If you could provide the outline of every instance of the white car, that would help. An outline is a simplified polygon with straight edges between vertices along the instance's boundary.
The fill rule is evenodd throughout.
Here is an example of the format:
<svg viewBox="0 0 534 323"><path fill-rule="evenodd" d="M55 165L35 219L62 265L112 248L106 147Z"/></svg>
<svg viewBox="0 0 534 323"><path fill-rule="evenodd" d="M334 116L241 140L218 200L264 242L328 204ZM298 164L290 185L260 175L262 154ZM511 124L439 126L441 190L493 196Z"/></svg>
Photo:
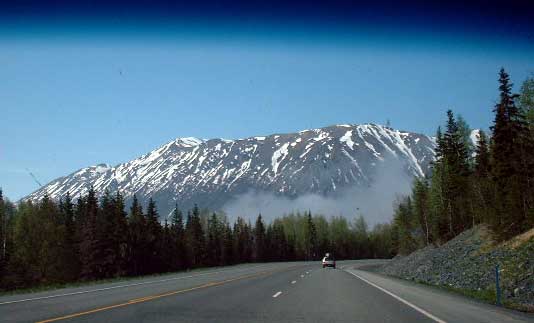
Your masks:
<svg viewBox="0 0 534 323"><path fill-rule="evenodd" d="M322 266L323 268L327 267L331 267L335 269L336 267L336 263L334 257L327 253L323 259L322 260Z"/></svg>

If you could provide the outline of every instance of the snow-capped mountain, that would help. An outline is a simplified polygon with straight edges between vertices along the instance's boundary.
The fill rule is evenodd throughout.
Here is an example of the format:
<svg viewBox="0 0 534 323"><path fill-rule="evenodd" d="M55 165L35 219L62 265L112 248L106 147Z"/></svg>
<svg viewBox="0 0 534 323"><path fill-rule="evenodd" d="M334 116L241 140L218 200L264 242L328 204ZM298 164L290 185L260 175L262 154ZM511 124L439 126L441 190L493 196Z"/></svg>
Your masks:
<svg viewBox="0 0 534 323"><path fill-rule="evenodd" d="M176 203L185 209L195 204L213 209L219 209L234 197L252 190L272 193L290 199L311 193L334 197L341 189L349 187L369 187L377 174L377 169L389 160L399 161L403 166L399 171L411 176L421 176L427 172L434 157L435 140L425 135L396 130L375 124L338 125L286 134L278 134L234 140L214 139L178 138L134 160L115 166L102 164L81 169L69 175L56 179L23 199L38 200L46 194L57 200L68 192L75 198L86 193L91 185L99 192L120 190L129 201L135 193L143 203L150 197L156 200L161 214L169 214Z"/></svg>

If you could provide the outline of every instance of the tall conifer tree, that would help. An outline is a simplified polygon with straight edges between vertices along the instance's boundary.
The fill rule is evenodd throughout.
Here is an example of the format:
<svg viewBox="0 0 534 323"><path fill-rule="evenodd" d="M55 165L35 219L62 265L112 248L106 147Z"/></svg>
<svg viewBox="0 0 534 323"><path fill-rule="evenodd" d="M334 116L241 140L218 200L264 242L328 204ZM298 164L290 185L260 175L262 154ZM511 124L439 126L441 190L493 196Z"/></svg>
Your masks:
<svg viewBox="0 0 534 323"><path fill-rule="evenodd" d="M101 258L98 232L99 208L96 193L92 187L91 187L86 197L83 215L82 233L80 245L81 275L83 279L87 279L102 278L102 273L100 263Z"/></svg>
<svg viewBox="0 0 534 323"><path fill-rule="evenodd" d="M147 239L147 244L146 249L147 253L146 264L148 268L148 272L151 273L158 272L162 264L162 258L160 254L160 250L162 230L161 226L159 222L159 218L155 202L151 197L149 201L146 213L147 223L147 229L146 233Z"/></svg>
<svg viewBox="0 0 534 323"><path fill-rule="evenodd" d="M259 214L256 220L254 231L254 252L256 261L262 262L266 260L266 237L265 226L263 222L261 214Z"/></svg>
<svg viewBox="0 0 534 323"><path fill-rule="evenodd" d="M235 260L234 255L234 235L230 226L228 222L227 221L224 225L223 242L223 264L228 265L234 264Z"/></svg>
<svg viewBox="0 0 534 323"><path fill-rule="evenodd" d="M80 265L79 255L76 240L76 229L74 213L74 205L68 191L63 199L60 202L59 211L61 215L64 226L64 233L62 247L63 252L62 255L62 263L61 267L64 268L63 272L66 281L74 281L79 277Z"/></svg>
<svg viewBox="0 0 534 323"><path fill-rule="evenodd" d="M207 253L207 263L213 266L221 264L222 254L222 223L220 222L216 213L213 213L211 217L208 220L208 230Z"/></svg>
<svg viewBox="0 0 534 323"><path fill-rule="evenodd" d="M134 195L129 215L129 253L129 267L131 275L138 275L146 272L146 264L145 264L147 244L146 231L146 222L141 205L140 205L136 195Z"/></svg>
<svg viewBox="0 0 534 323"><path fill-rule="evenodd" d="M311 211L308 211L306 216L305 229L305 233L306 255L307 260L315 260L318 256L318 245L317 232L315 224L312 217Z"/></svg>
<svg viewBox="0 0 534 323"><path fill-rule="evenodd" d="M186 268L189 266L189 256L187 252L186 240L185 233L183 217L182 213L178 207L176 204L173 213L171 223L171 232L172 248L173 266L174 270Z"/></svg>
<svg viewBox="0 0 534 323"><path fill-rule="evenodd" d="M205 260L205 252L206 250L204 232L202 228L201 220L200 215L200 211L197 205L195 205L192 211L188 215L188 221L186 229L186 233L190 254L191 263L193 267L197 267L202 265Z"/></svg>
<svg viewBox="0 0 534 323"><path fill-rule="evenodd" d="M512 93L512 85L507 73L502 68L499 74L499 83L500 99L495 108L495 120L492 128L493 132L492 143L492 162L491 169L496 191L496 204L495 211L488 220L492 228L499 238L505 239L521 232L527 228L532 216L532 201L534 193L533 184L533 169L534 164L532 139L529 132L525 117L517 107L515 103L518 95Z"/></svg>

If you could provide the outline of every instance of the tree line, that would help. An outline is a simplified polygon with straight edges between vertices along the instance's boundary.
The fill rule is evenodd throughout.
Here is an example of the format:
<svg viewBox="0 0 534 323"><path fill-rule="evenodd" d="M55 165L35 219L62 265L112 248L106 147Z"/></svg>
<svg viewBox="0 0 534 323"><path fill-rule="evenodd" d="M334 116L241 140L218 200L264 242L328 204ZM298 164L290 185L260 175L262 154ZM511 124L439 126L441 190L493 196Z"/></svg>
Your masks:
<svg viewBox="0 0 534 323"><path fill-rule="evenodd" d="M370 230L362 215L350 221L343 217L327 217L309 212L287 214L266 223L260 214L253 223L239 216L231 225L225 214L195 207L184 214L177 205L173 213L162 222L155 203L151 198L144 209L135 196L127 211L124 198L120 192L99 194L92 189L75 202L68 195L56 202L45 196L40 202L22 201L16 206L3 197L0 189L0 289L5 290L51 284L168 272L201 267L227 265L250 262L318 260L327 252L333 253L337 259L384 258L409 253L428 244L442 244L469 228L482 223L487 224L498 240L505 240L534 227L534 78L529 78L523 83L519 94L513 93L509 75L502 69L499 74L499 99L492 111L495 115L490 136L480 130L478 142L473 146L470 127L463 118L448 110L445 128L438 127L436 138L436 158L427 177L415 179L411 194L398 200L391 223L377 224Z"/></svg>
<svg viewBox="0 0 534 323"><path fill-rule="evenodd" d="M318 260L327 252L333 253L338 259L353 258L391 257L394 253L390 224L377 225L371 231L362 216L350 221L342 217L328 218L308 212L287 214L268 223L259 214L254 223L238 217L231 226L225 214L212 212L196 206L184 214L177 205L172 214L161 222L155 201L150 199L145 209L134 195L127 213L124 197L118 192L114 194L106 192L99 197L95 190L91 189L74 203L69 194L57 202L45 196L40 202L22 201L16 206L2 197L0 189L0 239L2 246L0 257L0 289L7 290L53 284L170 272L201 267L228 265L251 262L310 260Z"/></svg>
<svg viewBox="0 0 534 323"><path fill-rule="evenodd" d="M493 109L494 119L490 136L481 130L476 146L470 138L471 130L463 118L448 110L444 132L439 126L436 136L436 157L430 176L415 179L411 194L401 199L396 208L393 222L398 238L396 248L400 253L406 254L426 245L444 243L465 230L482 223L487 224L497 240L503 241L534 227L534 78L528 78L522 85L519 94L513 93L509 76L503 68L499 74L499 99Z"/></svg>

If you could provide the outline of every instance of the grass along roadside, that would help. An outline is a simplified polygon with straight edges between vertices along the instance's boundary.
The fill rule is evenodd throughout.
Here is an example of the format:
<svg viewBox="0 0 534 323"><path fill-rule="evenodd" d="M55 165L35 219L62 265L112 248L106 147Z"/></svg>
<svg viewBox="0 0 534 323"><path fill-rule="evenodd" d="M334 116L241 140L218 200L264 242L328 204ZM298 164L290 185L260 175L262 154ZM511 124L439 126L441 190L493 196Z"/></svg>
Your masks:
<svg viewBox="0 0 534 323"><path fill-rule="evenodd" d="M404 282L409 282L422 285L436 290L448 292L464 296L474 300L482 302L487 304L496 305L496 292L495 288L492 288L477 290L466 289L443 285L436 285L420 280L406 279L400 276L384 274L378 271L378 266L369 267L363 266L356 269L372 272L374 274L397 280ZM534 313L534 308L513 302L504 298L502 300L502 306L509 309L516 310L528 313Z"/></svg>
<svg viewBox="0 0 534 323"><path fill-rule="evenodd" d="M489 304L496 305L496 291L494 288L490 289L473 290L453 287L449 286L441 285L433 285L425 282L419 281L415 281L416 283L442 290L458 294ZM512 301L505 299L501 300L503 307L511 309L529 313L534 313L534 308L521 304L512 302Z"/></svg>

